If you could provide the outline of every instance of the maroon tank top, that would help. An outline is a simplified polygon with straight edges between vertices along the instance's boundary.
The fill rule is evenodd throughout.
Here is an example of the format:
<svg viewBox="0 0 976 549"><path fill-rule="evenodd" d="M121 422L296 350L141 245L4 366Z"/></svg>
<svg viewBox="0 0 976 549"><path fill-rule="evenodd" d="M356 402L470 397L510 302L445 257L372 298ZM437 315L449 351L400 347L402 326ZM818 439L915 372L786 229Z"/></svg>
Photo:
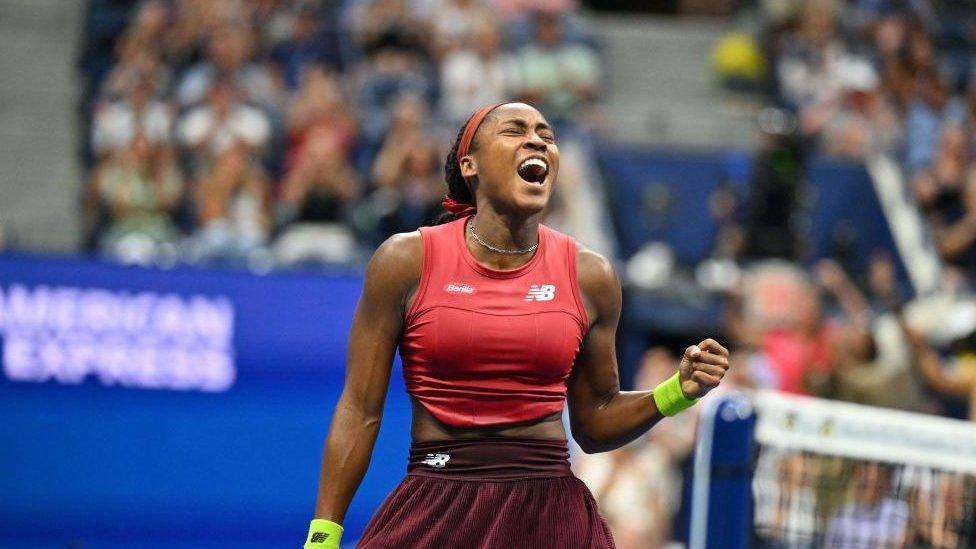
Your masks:
<svg viewBox="0 0 976 549"><path fill-rule="evenodd" d="M468 249L464 239L467 217L450 223L420 229L423 242L422 273L414 301L406 315L400 349L407 389L436 419L452 427L485 427L537 420L562 410L566 394L566 383L588 326L587 317L581 300L576 271L576 245L574 239L539 224L538 247L530 261L516 270L498 271L478 263Z"/></svg>

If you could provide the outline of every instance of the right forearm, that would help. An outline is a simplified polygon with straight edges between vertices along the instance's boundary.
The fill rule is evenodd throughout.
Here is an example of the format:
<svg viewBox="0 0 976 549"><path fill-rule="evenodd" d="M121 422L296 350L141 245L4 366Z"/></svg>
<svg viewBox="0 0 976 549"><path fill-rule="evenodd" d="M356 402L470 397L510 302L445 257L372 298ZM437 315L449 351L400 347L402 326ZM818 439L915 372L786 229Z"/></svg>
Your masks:
<svg viewBox="0 0 976 549"><path fill-rule="evenodd" d="M341 524L349 505L368 467L380 424L380 415L371 414L346 404L341 399L335 412L323 456L315 513L315 518L324 518Z"/></svg>

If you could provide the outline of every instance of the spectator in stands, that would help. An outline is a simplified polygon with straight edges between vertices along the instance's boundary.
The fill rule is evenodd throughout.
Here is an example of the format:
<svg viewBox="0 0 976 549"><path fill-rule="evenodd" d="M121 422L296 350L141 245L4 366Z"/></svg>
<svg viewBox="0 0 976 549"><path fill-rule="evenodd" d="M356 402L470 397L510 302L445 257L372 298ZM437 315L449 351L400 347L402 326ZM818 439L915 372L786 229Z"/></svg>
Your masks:
<svg viewBox="0 0 976 549"><path fill-rule="evenodd" d="M275 45L270 54L271 60L281 73L286 87L291 90L298 88L305 70L312 65L321 64L335 68L340 67L341 61L337 44L331 39L333 35L324 31L325 23L316 17L318 12L309 4L300 4L295 11L292 23L292 31L289 38Z"/></svg>
<svg viewBox="0 0 976 549"><path fill-rule="evenodd" d="M247 23L228 22L221 25L210 33L207 48L207 58L190 68L177 85L176 98L181 107L186 108L198 104L206 99L214 82L221 81L230 84L244 101L268 109L274 109L279 105L280 95L279 87L263 64L253 61L254 54L253 31Z"/></svg>
<svg viewBox="0 0 976 549"><path fill-rule="evenodd" d="M829 155L862 158L874 153L895 151L900 142L901 122L895 111L880 91L878 78L873 68L866 60L851 57L838 61L836 69L839 89L837 93L812 102L801 112L801 129L807 136L819 136L823 152Z"/></svg>
<svg viewBox="0 0 976 549"><path fill-rule="evenodd" d="M132 39L144 48L150 48L157 49L168 40L167 34L171 19L170 6L163 0L143 0L139 5L138 9L127 31L128 38Z"/></svg>
<svg viewBox="0 0 976 549"><path fill-rule="evenodd" d="M90 149L91 125L91 111L97 100L106 76L117 61L118 50L117 43L124 34L130 20L131 11L136 7L130 2L112 2L105 0L94 0L84 4L84 17L81 27L79 54L75 65L80 82L81 92L78 102L79 154L82 163L86 169L93 168L94 158Z"/></svg>
<svg viewBox="0 0 976 549"><path fill-rule="evenodd" d="M756 363L768 365L768 371L761 372L761 379L781 391L800 394L819 394L827 388L833 363L832 351L836 337L837 326L825 321L820 301L816 291L804 272L790 265L776 262L760 265L748 274L743 290L743 318L737 330L741 341L755 344L756 349L765 359Z"/></svg>
<svg viewBox="0 0 976 549"><path fill-rule="evenodd" d="M537 14L544 13L556 16L566 16L578 9L580 3L576 0L492 0L493 9L499 14L502 21L507 25L528 22Z"/></svg>
<svg viewBox="0 0 976 549"><path fill-rule="evenodd" d="M909 173L928 168L932 165L944 127L950 97L946 86L936 74L929 71L914 78L911 83L914 92L908 97L905 116L906 152L905 166Z"/></svg>
<svg viewBox="0 0 976 549"><path fill-rule="evenodd" d="M352 260L355 250L355 236L348 226L354 201L359 198L362 190L358 175L348 162L345 149L339 138L325 126L318 126L309 133L296 157L295 164L285 178L277 214L277 223L281 226L290 225L279 238L275 247L276 256L285 264L310 261L341 262Z"/></svg>
<svg viewBox="0 0 976 549"><path fill-rule="evenodd" d="M94 172L93 185L99 201L108 217L107 227L100 239L100 251L109 257L128 263L149 264L167 252L173 257L180 235L172 219L172 214L182 194L183 182L168 150L154 145L146 135L137 132L126 147L117 149L103 160Z"/></svg>
<svg viewBox="0 0 976 549"><path fill-rule="evenodd" d="M376 242L380 242L394 233L412 230L420 226L433 224L442 211L440 204L443 192L439 159L440 151L433 145L436 141L422 129L421 120L414 115L421 107L418 99L405 98L400 102L398 121L387 137L372 169L372 178L376 188L370 198L370 205L377 220Z"/></svg>
<svg viewBox="0 0 976 549"><path fill-rule="evenodd" d="M942 256L947 262L960 268L971 274L976 272L976 163L969 167L965 183L962 189L961 196L950 189L942 189L943 200L949 202L938 212L930 215L929 220L935 231L936 244Z"/></svg>
<svg viewBox="0 0 976 549"><path fill-rule="evenodd" d="M360 46L367 50L380 42L388 40L392 36L398 37L395 47L407 45L411 47L422 44L429 25L425 19L435 15L429 10L417 9L419 4L406 0L359 0L353 4L349 18L351 35Z"/></svg>
<svg viewBox="0 0 976 549"><path fill-rule="evenodd" d="M176 0L172 5L171 23L162 46L167 64L175 71L182 75L193 66L206 58L211 36L217 28L230 22L243 24L245 12L239 2L231 0L220 0L205 2L194 0Z"/></svg>
<svg viewBox="0 0 976 549"><path fill-rule="evenodd" d="M270 190L267 176L261 168L251 148L239 141L232 144L218 155L212 165L195 184L195 206L199 219L199 228L194 235L189 252L192 260L227 260L232 261L246 259L261 251L268 238L270 227Z"/></svg>
<svg viewBox="0 0 976 549"><path fill-rule="evenodd" d="M805 175L806 155L792 124L788 122L793 119L787 112L777 109L768 109L760 114L760 150L755 162L744 212L744 254L746 258L761 259L773 257L794 260L799 257L804 247L804 236L797 230L797 218L803 214L802 207L807 193Z"/></svg>
<svg viewBox="0 0 976 549"><path fill-rule="evenodd" d="M819 461L815 457L799 452L787 452L783 454L767 449L761 453L754 478L756 499L755 504L755 525L757 534L761 540L761 546L771 549L811 549L818 546L817 494L811 480L818 478Z"/></svg>
<svg viewBox="0 0 976 549"><path fill-rule="evenodd" d="M905 300L905 291L898 279L896 261L889 252L884 250L876 250L870 255L868 262L866 286L868 290L868 299L875 315L889 311L894 304L902 304Z"/></svg>
<svg viewBox="0 0 976 549"><path fill-rule="evenodd" d="M129 96L133 87L137 85L142 80L148 80L152 85L153 91L164 90L169 86L172 76L172 72L162 61L157 44L143 42L143 39L132 34L126 34L119 42L117 46L117 61L107 75L99 92L99 99L110 102L123 99Z"/></svg>
<svg viewBox="0 0 976 549"><path fill-rule="evenodd" d="M830 3L823 1L804 2L800 14L797 30L784 36L777 53L776 72L777 85L781 99L787 105L800 111L815 101L823 101L836 93L839 84L836 66L848 54L839 35L835 11Z"/></svg>
<svg viewBox="0 0 976 549"><path fill-rule="evenodd" d="M173 117L171 110L165 103L155 98L156 83L151 75L143 73L135 76L135 81L128 86L128 96L106 104L95 110L92 141L94 151L100 157L129 146L137 134L140 134L154 146L168 146L170 142Z"/></svg>
<svg viewBox="0 0 976 549"><path fill-rule="evenodd" d="M472 35L479 32L484 23L493 21L494 17L485 0L444 0L439 3L432 21L433 39L432 50L437 58L441 58L448 53L466 45Z"/></svg>
<svg viewBox="0 0 976 549"><path fill-rule="evenodd" d="M433 86L428 69L428 56L421 41L415 35L413 29L394 25L365 44L367 56L358 70L358 101L363 137L371 153L375 154L393 124L391 113L395 104L404 96L412 96L429 102L432 95Z"/></svg>
<svg viewBox="0 0 976 549"><path fill-rule="evenodd" d="M303 149L307 136L313 133L319 134L326 132L330 133L342 148L342 154L349 158L356 142L358 130L354 112L351 105L344 99L341 88L340 75L330 70L323 65L316 64L308 68L303 75L301 86L293 98L287 114L285 129L286 133L286 141L285 170L290 170L294 167Z"/></svg>
<svg viewBox="0 0 976 549"><path fill-rule="evenodd" d="M946 473L935 478L935 490L919 490L914 500L912 518L912 535L909 541L911 547L926 547L942 549L953 549L976 546L976 485L964 475Z"/></svg>
<svg viewBox="0 0 976 549"><path fill-rule="evenodd" d="M548 120L555 125L569 124L581 116L580 110L591 104L599 96L599 60L594 52L587 46L566 42L564 35L564 22L560 16L552 14L539 14L536 20L536 32L533 43L521 48L517 57L522 94L522 99L536 106L546 114Z"/></svg>
<svg viewBox="0 0 976 549"><path fill-rule="evenodd" d="M949 367L940 356L925 340L923 335L907 326L904 318L899 315L899 320L910 344L913 363L927 386L940 396L954 400L968 401L970 421L976 421L976 364L971 350L958 357L953 367Z"/></svg>
<svg viewBox="0 0 976 549"><path fill-rule="evenodd" d="M516 96L519 88L517 67L512 59L501 50L501 39L500 32L494 20L485 17L472 25L470 43L447 53L441 63L441 105L444 118L451 126L460 126L474 112L482 106L502 102Z"/></svg>
<svg viewBox="0 0 976 549"><path fill-rule="evenodd" d="M180 143L189 153L188 161L192 173L206 172L215 159L238 144L244 145L254 151L259 151L267 144L271 130L271 125L266 115L260 110L239 101L235 84L226 80L217 80L211 84L207 96L207 102L189 111L178 123L177 132Z"/></svg>
<svg viewBox="0 0 976 549"><path fill-rule="evenodd" d="M823 260L816 265L816 274L819 285L840 307L842 315L834 321L838 327L833 336L831 381L823 396L869 405L916 411L928 410L928 401L910 365L897 350L903 347L901 332L894 323L883 323L873 318L870 303L840 266L832 260ZM892 304L890 295L883 311L887 313Z"/></svg>
<svg viewBox="0 0 976 549"><path fill-rule="evenodd" d="M851 485L853 497L851 502L843 506L833 514L827 524L825 543L827 547L863 548L886 547L901 547L905 544L908 533L909 508L906 502L891 497L892 485L892 472L889 465L872 462L865 462L857 464Z"/></svg>

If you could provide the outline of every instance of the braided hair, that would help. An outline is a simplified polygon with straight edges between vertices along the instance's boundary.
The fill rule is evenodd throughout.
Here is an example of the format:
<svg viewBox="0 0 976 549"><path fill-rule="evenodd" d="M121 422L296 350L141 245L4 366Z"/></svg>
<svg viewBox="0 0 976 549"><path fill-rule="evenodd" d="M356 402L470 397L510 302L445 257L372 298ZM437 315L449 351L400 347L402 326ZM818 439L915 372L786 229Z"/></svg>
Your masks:
<svg viewBox="0 0 976 549"><path fill-rule="evenodd" d="M451 149L447 154L444 167L445 181L448 188L447 196L458 203L474 205L474 196L468 182L463 177L457 154L466 126L462 126ZM455 214L446 210L436 219L436 224L441 224L453 221L460 217ZM473 139L469 149L469 153L477 150L477 139ZM482 120L481 125L494 116L493 111Z"/></svg>

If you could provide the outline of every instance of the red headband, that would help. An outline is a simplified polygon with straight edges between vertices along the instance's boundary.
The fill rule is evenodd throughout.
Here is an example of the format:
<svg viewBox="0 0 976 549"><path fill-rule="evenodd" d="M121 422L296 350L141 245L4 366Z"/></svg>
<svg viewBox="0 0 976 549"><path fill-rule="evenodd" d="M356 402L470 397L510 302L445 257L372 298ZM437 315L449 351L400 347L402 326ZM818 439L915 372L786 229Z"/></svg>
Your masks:
<svg viewBox="0 0 976 549"><path fill-rule="evenodd" d="M473 114L466 123L459 143L456 159L460 165L461 158L468 155L473 138L485 117L493 110L504 103L498 103L484 107ZM472 204L462 203L457 202L447 193L442 202L442 206L448 211L452 213L458 218L462 218L470 216L476 213L476 206ZM463 180L467 183L467 179Z"/></svg>
<svg viewBox="0 0 976 549"><path fill-rule="evenodd" d="M494 109L505 103L497 103L482 108L473 114L466 122L458 148L457 155L457 160L460 165L461 159L469 154L470 146L477 131L484 118Z"/></svg>

